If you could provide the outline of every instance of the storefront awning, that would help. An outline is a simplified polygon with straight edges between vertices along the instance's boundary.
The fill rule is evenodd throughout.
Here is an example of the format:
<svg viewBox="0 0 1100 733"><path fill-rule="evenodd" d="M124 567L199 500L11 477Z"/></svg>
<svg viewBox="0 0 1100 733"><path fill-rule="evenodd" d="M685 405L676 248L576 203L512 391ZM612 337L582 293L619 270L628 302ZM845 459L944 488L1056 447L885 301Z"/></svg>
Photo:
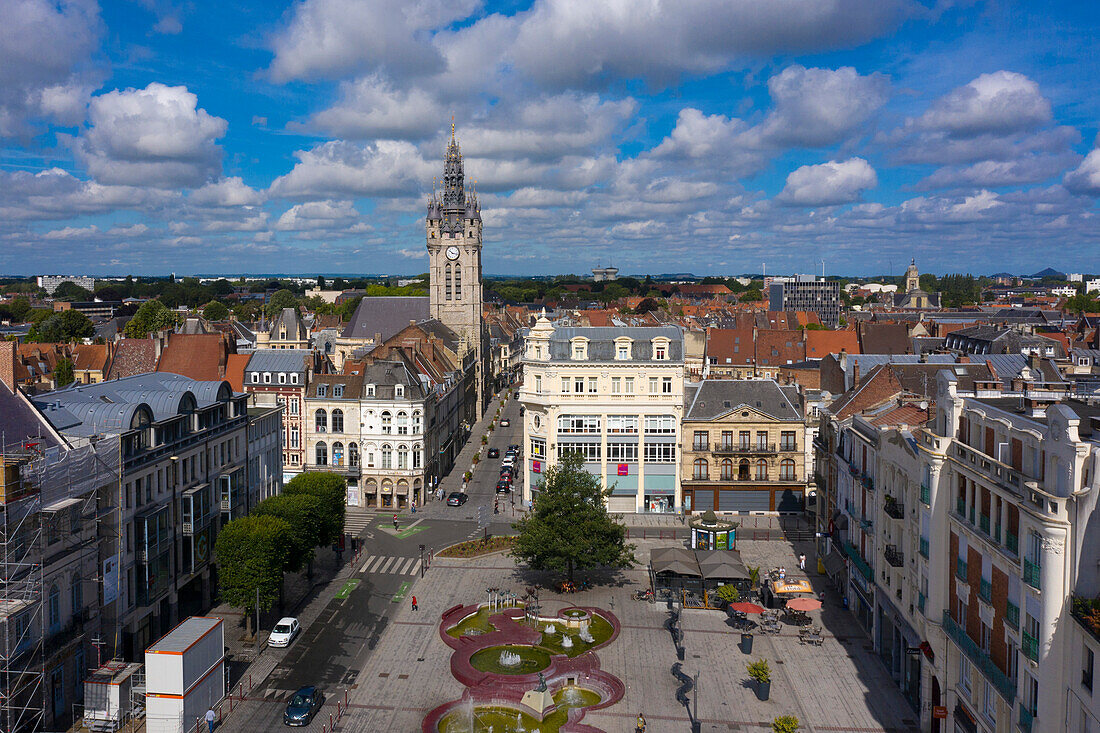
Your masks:
<svg viewBox="0 0 1100 733"><path fill-rule="evenodd" d="M829 576L834 578L844 572L846 567L845 558L838 552L834 550L824 557L823 562L826 572Z"/></svg>
<svg viewBox="0 0 1100 733"><path fill-rule="evenodd" d="M786 594L813 593L813 589L810 583L804 580L783 580L772 582L772 589L775 594Z"/></svg>

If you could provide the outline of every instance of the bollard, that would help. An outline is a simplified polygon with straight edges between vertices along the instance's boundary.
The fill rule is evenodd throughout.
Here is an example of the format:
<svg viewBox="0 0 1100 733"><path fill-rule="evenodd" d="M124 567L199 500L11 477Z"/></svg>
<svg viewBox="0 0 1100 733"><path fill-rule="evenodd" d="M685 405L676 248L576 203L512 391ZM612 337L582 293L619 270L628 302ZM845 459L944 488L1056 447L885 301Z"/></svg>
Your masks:
<svg viewBox="0 0 1100 733"><path fill-rule="evenodd" d="M250 692L254 689L253 687L251 674L248 675L249 686Z"/></svg>
<svg viewBox="0 0 1100 733"><path fill-rule="evenodd" d="M243 689L243 683L242 681L239 685L239 692L238 692L240 700L242 701L244 700Z"/></svg>
<svg viewBox="0 0 1100 733"><path fill-rule="evenodd" d="M348 693L347 689L345 689L345 694L344 701L345 709L348 705Z"/></svg>
<svg viewBox="0 0 1100 733"><path fill-rule="evenodd" d="M330 730L334 730L334 725L333 716L330 712L330 721L329 726Z"/></svg>
<svg viewBox="0 0 1100 733"><path fill-rule="evenodd" d="M201 733L201 730L202 718L196 718L196 730L195 728L196 733Z"/></svg>

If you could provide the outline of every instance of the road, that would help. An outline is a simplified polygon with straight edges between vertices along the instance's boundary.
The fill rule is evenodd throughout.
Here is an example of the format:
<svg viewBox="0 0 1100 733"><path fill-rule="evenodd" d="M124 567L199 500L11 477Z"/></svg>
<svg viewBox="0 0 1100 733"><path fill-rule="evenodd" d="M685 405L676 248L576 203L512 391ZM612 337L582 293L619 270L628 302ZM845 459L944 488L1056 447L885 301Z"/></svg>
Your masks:
<svg viewBox="0 0 1100 733"><path fill-rule="evenodd" d="M278 730L287 699L301 686L316 685L331 693L354 684L359 674L370 666L372 654L400 603L410 603L421 571L419 545L437 549L479 535L478 512L480 507L492 533L506 533L510 530L511 508L508 495L501 496L501 514L493 515L500 458L489 459L483 457L466 489L470 499L462 507L449 507L443 502L433 502L416 514L401 516L395 532L391 515L349 511L346 529L365 541L358 568L316 619L286 650L267 650L279 660L277 666L234 710L218 731ZM517 401L512 400L501 414L510 420L510 426L492 431L489 446L499 448L502 457L508 444L523 442ZM336 707L336 697L330 697L308 730L320 730ZM467 467L457 464L452 471L461 472ZM476 433L470 440L481 441Z"/></svg>

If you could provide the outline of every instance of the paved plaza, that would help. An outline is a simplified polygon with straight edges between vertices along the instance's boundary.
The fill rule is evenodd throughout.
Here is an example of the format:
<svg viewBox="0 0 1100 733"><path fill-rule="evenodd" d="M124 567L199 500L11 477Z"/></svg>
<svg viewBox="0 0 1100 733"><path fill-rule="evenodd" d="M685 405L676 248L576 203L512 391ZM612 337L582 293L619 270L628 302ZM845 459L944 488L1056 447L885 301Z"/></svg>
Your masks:
<svg viewBox="0 0 1100 733"><path fill-rule="evenodd" d="M682 670L688 675L699 674L698 717L702 731L759 730L780 714L796 714L805 731L908 731L916 729L916 715L893 684L852 615L838 607L840 597L829 592L820 619L826 631L823 647L799 644L796 627L785 627L779 636L756 635L752 657L744 656L738 646L739 634L728 625L726 613L690 609L683 611L685 657ZM346 691L350 707L336 729L354 731L419 731L422 717L433 707L460 697L464 688L450 675L450 650L437 635L441 613L455 605L483 600L487 586L507 588L520 593L535 577L518 570L511 558L498 554L472 560L438 559L424 578L416 580L411 590L418 597L419 612L404 603L376 645L353 684L329 691L329 703L313 727L320 729ZM597 652L603 669L619 677L627 685L624 700L605 710L587 712L583 722L609 732L630 731L637 712L644 712L652 732L691 730L687 711L675 698L680 683L670 671L677 660L671 637L664 624L669 614L666 604L631 601L632 591L648 586L648 571L640 565L589 591L564 595L542 590L540 597L544 612L552 613L568 605L598 606L614 612L623 624L619 639ZM786 542L743 541L738 544L746 564L769 568L783 565L797 578L795 550ZM747 681L746 661L766 657L772 666L771 699L761 703ZM242 705L269 707L272 721L278 720L284 703L259 686ZM637 557L644 562L652 548L674 544L668 541L639 540ZM815 588L824 589L824 578L809 573ZM232 715L224 727L235 729ZM278 689L278 679L264 684Z"/></svg>

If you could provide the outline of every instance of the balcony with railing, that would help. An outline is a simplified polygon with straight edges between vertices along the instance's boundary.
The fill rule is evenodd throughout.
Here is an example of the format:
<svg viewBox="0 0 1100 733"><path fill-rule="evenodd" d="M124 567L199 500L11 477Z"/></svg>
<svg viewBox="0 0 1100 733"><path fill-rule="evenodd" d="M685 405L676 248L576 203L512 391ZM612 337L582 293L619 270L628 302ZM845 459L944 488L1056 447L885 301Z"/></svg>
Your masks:
<svg viewBox="0 0 1100 733"><path fill-rule="evenodd" d="M1040 566L1036 563L1028 559L1024 559L1023 564L1023 579L1027 584L1036 589L1041 589L1040 572Z"/></svg>
<svg viewBox="0 0 1100 733"><path fill-rule="evenodd" d="M896 545L887 545L884 553L887 563L894 567L900 568L904 566L904 555L903 551L899 550Z"/></svg>
<svg viewBox="0 0 1100 733"><path fill-rule="evenodd" d="M1008 551L1014 555L1018 555L1018 536L1010 532L1006 532L1005 539L1005 546Z"/></svg>
<svg viewBox="0 0 1100 733"><path fill-rule="evenodd" d="M730 454L774 454L778 452L777 447L775 443L758 443L730 442L714 443L712 452L719 455Z"/></svg>
<svg viewBox="0 0 1100 733"><path fill-rule="evenodd" d="M1039 648L1038 639L1027 632L1027 631L1021 632L1022 650L1025 656L1032 661L1038 661L1039 653Z"/></svg>
<svg viewBox="0 0 1100 733"><path fill-rule="evenodd" d="M926 596L922 593L918 593L918 601L917 603L918 609L923 615L925 611L926 601Z"/></svg>
<svg viewBox="0 0 1100 733"><path fill-rule="evenodd" d="M1020 608L1011 601L1007 601L1006 605L1005 622L1007 624L1012 628L1018 630L1019 628L1019 624Z"/></svg>
<svg viewBox="0 0 1100 733"><path fill-rule="evenodd" d="M965 517L966 511L966 502L965 497L961 495L956 498L956 512L960 517Z"/></svg>
<svg viewBox="0 0 1100 733"><path fill-rule="evenodd" d="M873 568L860 554L859 549L850 543L844 542L843 549L855 567L868 582L873 582L874 577Z"/></svg>
<svg viewBox="0 0 1100 733"><path fill-rule="evenodd" d="M874 478L871 475L864 472L865 473L861 473L860 480L863 487L868 490L872 492L875 488Z"/></svg>
<svg viewBox="0 0 1100 733"><path fill-rule="evenodd" d="M968 658L1011 704L1015 700L1016 692L1016 685L1003 671L999 669L987 653L966 633L965 629L956 622L949 612L945 610L943 614L943 629Z"/></svg>
<svg viewBox="0 0 1100 733"><path fill-rule="evenodd" d="M979 587L979 597L987 603L992 603L992 586L990 581L983 578L980 580Z"/></svg>
<svg viewBox="0 0 1100 733"><path fill-rule="evenodd" d="M926 505L930 505L930 487L924 484L921 484L920 489L920 501Z"/></svg>
<svg viewBox="0 0 1100 733"><path fill-rule="evenodd" d="M991 521L989 516L982 514L979 517L979 528L981 532L988 536L990 535L990 527Z"/></svg>
<svg viewBox="0 0 1100 733"><path fill-rule="evenodd" d="M905 516L904 505L892 497L887 496L884 505L884 513L891 518L898 520L903 520Z"/></svg>
<svg viewBox="0 0 1100 733"><path fill-rule="evenodd" d="M1020 730L1024 733L1031 733L1032 731L1034 716L1022 702L1019 706L1019 724Z"/></svg>
<svg viewBox="0 0 1100 733"><path fill-rule="evenodd" d="M968 564L966 560L960 557L956 559L956 567L955 569L957 578L967 583L968 573Z"/></svg>
<svg viewBox="0 0 1100 733"><path fill-rule="evenodd" d="M919 551L920 555L928 560L929 556L930 543L928 538L922 537L919 540Z"/></svg>

